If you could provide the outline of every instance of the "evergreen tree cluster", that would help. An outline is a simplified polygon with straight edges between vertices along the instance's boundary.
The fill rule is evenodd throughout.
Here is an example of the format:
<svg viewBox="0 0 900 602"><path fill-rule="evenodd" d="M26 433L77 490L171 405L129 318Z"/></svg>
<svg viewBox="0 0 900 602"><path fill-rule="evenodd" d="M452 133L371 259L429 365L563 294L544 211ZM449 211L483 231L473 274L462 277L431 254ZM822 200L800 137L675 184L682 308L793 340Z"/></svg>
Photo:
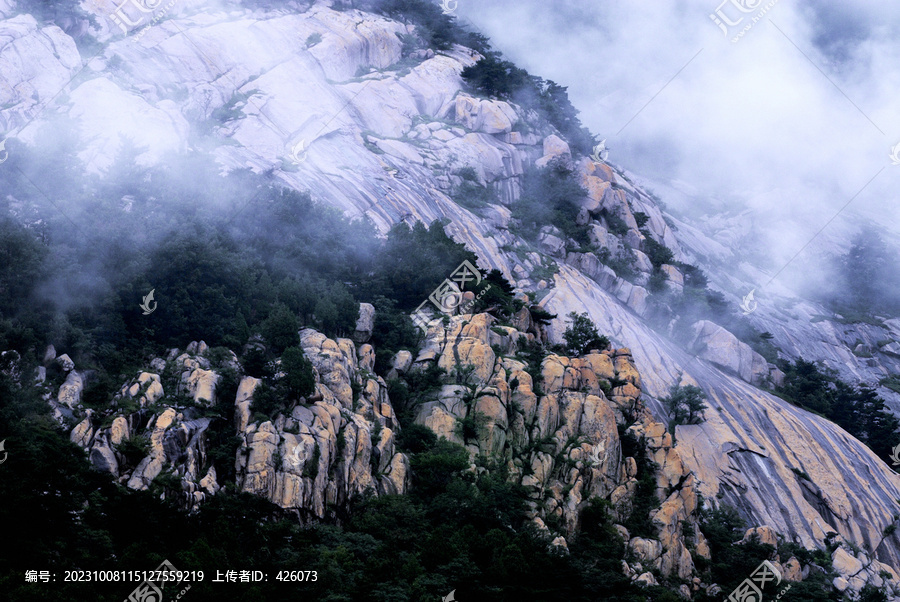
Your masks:
<svg viewBox="0 0 900 602"><path fill-rule="evenodd" d="M801 358L792 363L782 362L780 367L785 373L784 384L776 390L779 395L796 405L817 413L833 421L853 436L867 445L887 463L891 463L891 451L900 441L900 421L886 407L884 400L878 396L874 388L866 384L851 385L837 377L836 373Z"/></svg>

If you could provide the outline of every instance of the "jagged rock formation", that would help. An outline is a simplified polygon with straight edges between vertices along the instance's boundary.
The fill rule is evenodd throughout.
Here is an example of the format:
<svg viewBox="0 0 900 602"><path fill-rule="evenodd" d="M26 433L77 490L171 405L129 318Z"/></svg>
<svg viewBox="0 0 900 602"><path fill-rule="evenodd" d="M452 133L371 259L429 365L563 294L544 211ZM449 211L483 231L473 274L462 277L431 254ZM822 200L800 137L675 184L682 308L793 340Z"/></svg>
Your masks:
<svg viewBox="0 0 900 602"><path fill-rule="evenodd" d="M536 383L533 368L516 356L520 347L532 343L535 335L499 325L488 313L433 320L416 359L402 351L393 362L404 372L423 369L431 362L446 370L445 383L418 408L417 422L468 449L476 471L476 456L490 457L507 465L510 476L531 491L530 517L556 546L566 547L568 538L577 533L581 511L593 497L610 501L613 515L623 522L633 513L639 472L655 465L658 506L651 514L655 537L632 537L624 526L616 526L636 561L623 564L623 572L637 583L655 584L653 571L690 582L686 595L703 589L713 595L719 586L703 583L695 575L695 557L710 557L699 519L698 479L679 449L695 452L694 440L679 448L663 423L657 422L642 400L644 383L629 349L595 350L579 359L550 354L541 361ZM327 505L342 506L354 493L404 493L408 486L408 459L394 446L398 427L384 381L371 372L375 351L367 344L357 349L350 339L332 340L309 328L300 332L302 347L315 366L316 392L299 402L288 400L274 419L256 420L253 411L253 395L261 381L244 375L236 392L234 432L242 439L235 460L235 487L261 496L305 518L325 516ZM153 359L163 374L143 373L120 389L110 411L101 416L77 403L71 409L78 420L69 438L88 452L91 463L133 489L145 489L163 472L175 476L185 507L194 508L225 486L208 457L208 419L197 415L206 398L193 403L190 387L179 397L167 396L161 383L167 378L177 389L198 381L197 372L214 374L202 343L188 345L189 352L170 351L168 363ZM867 583L895 591L900 585L896 571L846 544L834 550L835 587L858 592ZM624 457L620 433L623 429L645 450L651 463L640 468L634 457ZM801 581L811 570L794 558L774 560L787 579ZM147 441L146 456L127 470L123 441ZM773 527L750 528L744 541L756 536L762 542L777 546L782 540ZM679 437L691 437L689 430L678 429ZM172 407L188 400L189 408Z"/></svg>
<svg viewBox="0 0 900 602"><path fill-rule="evenodd" d="M106 18L116 7L111 0L86 7L99 17L104 54L92 64L92 78L71 84L64 112L80 124L93 171L110 165L122 131L150 149L141 159L151 164L167 151L187 148L189 120L202 120L242 95L248 96L237 117L214 130L223 142L214 152L224 168L276 169L281 182L354 215L368 215L381 229L403 220L451 219L447 232L479 255L485 268L498 268L522 290L536 291L543 306L560 315L583 310L620 346L630 348L642 378L642 400L656 421L667 423L658 400L674 382L698 383L712 401L703 425L677 427L674 448L703 497L737 506L752 524L769 526L787 540L820 547L831 530L891 567L900 567L900 537L880 537L896 510L900 479L889 467L832 423L791 406L751 384L778 375L730 339L713 356L698 348L689 353L647 325L649 264L647 236L673 250L675 260L697 262L732 299L738 299L746 281L720 267L737 264L735 252L709 229L685 224L664 213L651 196L610 164L577 158L549 126L513 104L475 98L463 91L459 72L479 58L467 48L403 57L398 33L413 33L413 27L357 11L334 12L322 1L301 14L208 11L194 16L194 3L184 2L139 39L118 37ZM334 468L337 434L350 428L360 459L379 445L367 443L352 403L352 381L364 386L374 421L389 420L377 402L384 388L377 378L360 381L362 349L322 343L323 354L335 361L318 367L327 416L291 416L300 433L286 433L284 425L251 423L252 383L246 383L240 416L250 454L245 469L254 476L241 485L283 504L308 503L317 514L320 500L338 499L371 479L386 490L403 482L401 462L387 444L378 469L390 455L392 479L348 472L339 492L318 492L319 476ZM822 359L848 377L873 380L900 370L896 319L877 326L812 320L824 311L813 304L786 298L783 305L764 305L749 318L792 358ZM43 120L39 119L18 132L85 64L72 38L54 26L39 27L30 16L0 20L0 60L7 83L0 90L0 124L28 143ZM546 165L552 160L569 160L589 193L583 211L595 252L576 251L558 231L545 231L537 248L511 234L508 205L517 198L524 165ZM460 353L478 367L476 378L498 394L485 396L480 412L493 417L485 449L506 449L510 438L532 436L502 404L515 364L497 366L490 344L507 345L502 339L486 345L465 341ZM450 198L462 167L473 167L479 181L497 191L501 203L478 217ZM606 488L618 467L606 466L608 473L555 477L573 489L551 498L564 509L575 486ZM73 369L52 403L61 418L78 408L83 378ZM114 469L104 441L112 435L83 428L81 434L105 471ZM602 250L613 256L630 248L636 274L628 280L600 260ZM314 480L282 462L299 446L306 465L317 447L320 469ZM180 429L186 447L204 426L176 413L163 430ZM200 373L183 383L196 399L212 400L212 376ZM129 118L117 128L109 128L100 98L115 102ZM421 419L446 433L451 429L452 404ZM556 406L598 408L564 388L556 391ZM306 142L308 160L293 167L283 159L300 139ZM324 440L302 430L310 420L332 426ZM685 276L674 265L666 265L667 286L677 290ZM698 338L728 339L710 326L698 325ZM553 435L559 427L549 408L542 428ZM560 319L548 329L549 339L558 341L564 325ZM450 365L440 345L432 341L434 357ZM879 392L900 408L900 395L880 388ZM871 359L851 352L861 344L869 347ZM141 480L155 470L152 459L143 469ZM617 235L609 216L625 223ZM311 34L320 34L322 42L307 47ZM185 472L193 483L209 476ZM397 66L402 58L415 58L417 64ZM647 217L643 229L637 225L637 212ZM395 370L402 370L406 359L396 358ZM448 404L460 392L447 389ZM115 69L119 60L136 68ZM156 458L166 450L161 436Z"/></svg>
<svg viewBox="0 0 900 602"><path fill-rule="evenodd" d="M627 427L647 449L658 467L658 493L663 503L652 519L660 532L656 555L642 557L642 561L666 574L689 580L693 572L693 562L683 539L682 526L697 523L697 499L691 475L686 470L664 426L653 419L640 402L641 379L628 349L597 351L578 359L549 354L540 365L540 382L537 387L524 362L514 358L518 346L534 336L493 325L494 319L487 314L454 316L446 326L439 320L433 321L414 365L435 362L460 384L443 385L435 400L420 406L417 421L450 440L466 446L472 455L499 457L509 465L511 475L533 491L533 518L544 530L547 517L561 518L565 537L576 534L581 509L593 497L611 500L620 521L629 515L636 486L637 466L633 457L623 458L617 426ZM474 421L477 433L470 440L461 426L465 420ZM642 547L641 538L635 538L633 546Z"/></svg>
<svg viewBox="0 0 900 602"><path fill-rule="evenodd" d="M243 440L234 464L237 472L236 486L306 516L324 517L327 504L343 505L352 495L371 489L378 493L403 493L407 486L408 460L395 449L396 424L383 380L370 372L375 357L369 344L357 351L349 339L334 341L312 330L302 331L302 346L316 368L316 393L303 403L295 403L275 420L253 421L253 393L260 381L247 375L242 378L235 399L218 399L215 388L219 375L211 368L205 343L191 343L184 353L171 349L168 363L158 358L151 363L163 367L159 374L143 372L131 383L126 383L113 401L112 413L101 419L94 410L83 408L79 401L84 382L74 369L60 389L59 398L69 400L67 415L57 410L58 419L77 418L69 438L87 451L96 469L108 472L132 489L146 489L163 471L170 471L178 479L187 507L194 508L224 485L217 480L216 468L208 456L206 432L211 420L200 415L199 408L227 403L235 405L235 433ZM133 469L122 470L126 460L119 444L138 437L147 442L146 454ZM180 396L166 395L161 379L172 380ZM47 401L57 408L58 402L49 397ZM185 397L194 403L183 408Z"/></svg>

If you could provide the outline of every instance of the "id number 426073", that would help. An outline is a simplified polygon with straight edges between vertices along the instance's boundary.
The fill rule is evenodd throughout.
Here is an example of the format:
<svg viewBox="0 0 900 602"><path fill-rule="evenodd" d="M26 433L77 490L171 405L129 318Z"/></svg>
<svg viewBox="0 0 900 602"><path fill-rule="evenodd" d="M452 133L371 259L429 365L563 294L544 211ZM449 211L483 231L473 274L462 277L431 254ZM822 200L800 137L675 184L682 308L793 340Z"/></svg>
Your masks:
<svg viewBox="0 0 900 602"><path fill-rule="evenodd" d="M317 581L317 571L304 571L301 570L297 571L279 571L276 577L276 580L294 582L313 581L313 582Z"/></svg>

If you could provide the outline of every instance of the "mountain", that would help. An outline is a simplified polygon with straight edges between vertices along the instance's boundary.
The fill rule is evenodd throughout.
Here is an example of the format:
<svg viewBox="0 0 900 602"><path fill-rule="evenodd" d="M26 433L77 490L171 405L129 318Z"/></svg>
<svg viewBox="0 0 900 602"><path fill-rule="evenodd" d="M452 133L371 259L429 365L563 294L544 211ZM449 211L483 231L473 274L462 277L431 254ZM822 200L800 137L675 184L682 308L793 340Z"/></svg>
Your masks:
<svg viewBox="0 0 900 602"><path fill-rule="evenodd" d="M1 123L19 145L41 147L41 128L62 119L72 124L78 157L90 175L104 175L116 164L123 136L138 147L137 166L163 165L169 153L199 153L212 157L223 172L249 169L353 217L369 218L383 234L397 224L446 220L445 233L477 255L481 271L497 270L526 298L557 317L541 328L494 327L487 313L434 321L412 360L417 367L433 362L459 377L464 356L476 375L472 382L444 383L414 421L478 454L509 459L510 476L553 499L544 515L531 511L545 530L548 516L560 517L550 530L561 547L578 531L579 513L592 495L616 504L638 480L637 465L623 458L616 423L629 427L658 465L655 537L630 538L628 545L640 562L683 580L687 596L704 548L698 505L731 506L766 540L829 551L841 593L886 586L891 597L900 589L900 540L893 530L900 491L899 476L875 453L836 424L772 393L785 376L774 359L822 361L847 381L877 383L900 372L899 319L886 315L870 324L849 321L785 288L760 296L757 310L739 318L736 305L766 276L735 244L747 235L735 217L701 224L670 213L633 173L579 150L579 141L534 100L476 94L470 73L488 50L437 42L414 13L362 10L328 2L209 6L185 0L166 11L130 12L129 37L109 18L119 5L109 0L90 3L49 25L7 3L0 5ZM407 492L409 460L394 444L395 420L385 378L374 375L374 350L304 329L300 346L315 368L318 401L269 420L252 421L254 377L244 376L236 393L236 427L242 440L235 484L309 520L370 487L380 494ZM137 432L149 438L149 451L123 484L143 490L166 467L178 467L194 508L223 486L214 471L200 474L205 418L169 408L144 425L125 413L100 429L66 391L78 391L78 371L69 369L66 384L52 395L79 419L71 435L98 468L122 478L113 446ZM120 393L152 405L172 388L214 403L215 375L198 342L184 351L174 350ZM561 344L570 312L584 312L613 345L603 353L542 359L543 396L529 390L523 364L515 359L519 336ZM699 385L709 401L702 423L673 425L664 400L675 385ZM476 413L486 417L472 444L456 431ZM579 183L584 195L554 199L545 186ZM877 390L894 412L900 411L900 394L884 386ZM799 561L779 558L784 575L807 573ZM583 457L601 448L600 466L587 468ZM292 452L302 445L303 468L289 464ZM715 314L719 298L732 309ZM601 380L621 383L604 393ZM546 437L553 452L540 451ZM196 123L209 124L201 137Z"/></svg>

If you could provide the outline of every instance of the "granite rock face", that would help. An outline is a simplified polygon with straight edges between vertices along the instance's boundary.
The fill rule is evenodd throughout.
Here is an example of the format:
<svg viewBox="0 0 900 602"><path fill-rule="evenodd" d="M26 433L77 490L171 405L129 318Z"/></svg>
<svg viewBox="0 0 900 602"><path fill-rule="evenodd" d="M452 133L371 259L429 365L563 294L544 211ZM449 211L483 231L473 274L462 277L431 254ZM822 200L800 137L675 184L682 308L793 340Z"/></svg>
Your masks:
<svg viewBox="0 0 900 602"><path fill-rule="evenodd" d="M0 7L3 77L10 84L0 87L0 123L23 142L30 143L52 113L75 120L90 168L95 174L112 164L121 134L148 150L138 158L144 165L190 145L190 121L207 118L238 95L253 93L266 115L246 107L216 134L223 141L213 152L223 169L274 170L282 185L309 192L352 217L367 216L383 231L405 218L429 223L448 218L447 233L479 255L482 269L498 269L521 290L536 293L540 305L559 316L541 336L559 343L569 311L587 312L604 334L631 351L631 362L641 371L640 401L654 421L667 427L667 414L659 401L673 383L697 384L708 394L707 422L677 428L673 444L648 424L641 432L678 474L680 463L703 498L736 506L749 523L806 546L824 548L825 536L832 531L891 568L900 566L900 535L882 538L900 498L900 476L833 423L786 403L755 385L778 375L709 321L697 327L696 346L675 344L669 334L649 326L655 316L647 273L651 239L673 250L673 260L698 264L737 303L754 285L744 264L732 272L720 267L741 264L742 223L721 218L715 224L685 224L667 213L628 174L604 162L574 156L565 139L514 104L469 97L459 72L479 59L469 48L422 55L408 68L392 70L403 56L399 34L409 33L407 25L356 10L334 11L320 1L302 13L203 9L203 19L194 18L195 0L180 2L168 18L147 29L145 35L122 39L107 17L115 9L115 2L84 3L99 21L105 56L117 56L131 67L114 70L105 59L91 62L91 79L72 77L86 65L73 38L58 28ZM241 485L283 505L300 504L315 516L327 502L376 482L376 490L401 490L405 480L404 456L393 451L394 428L382 381L361 376L359 351L351 342L307 334L304 347L318 370L317 393L323 398L284 420L298 433L285 432L284 424L252 422L252 387L248 383L239 407L245 459ZM585 392L565 386L575 369L558 358L544 365L550 377L562 369L562 385L538 399L515 360L496 356L490 345L499 344L508 354L519 341L453 321L440 336L452 337L461 359L474 366L471 383L445 388L422 422L451 437L472 387L485 427L467 444L471 451L515 449L515 442L538 435L555 437L554 450L577 462L575 449L558 448L559 436L608 422L637 398L632 390ZM877 324L846 324L822 308L784 292L747 317L759 331L768 331L788 359L821 360L844 378L877 383L886 374L900 374L900 321L885 319ZM563 161L578 174L586 193L580 217L588 227L592 248L587 250L553 233L546 250L527 247L510 230L509 206L519 195L524 167ZM556 475L546 456L514 459L552 498L568 526L584 491L606 491L625 461L615 461L614 441L594 428L590 445L601 449L597 475L576 469ZM181 473L193 497L215 490L216 474L201 474L203 425L177 411L168 426L122 415L128 426L120 434L147 431L153 453L135 481L138 487L172 454L178 457L179 440L201 466ZM159 375L165 394L182 388L199 404L234 403L219 397L212 368L203 366L202 353L167 358L179 365L146 373ZM452 201L452 174L467 166L498 193L499 205L481 217ZM48 400L58 421L85 420L80 407L83 378L76 366ZM94 449L95 466L115 474L103 432L113 427L84 426L77 439ZM444 352L449 341L431 334L415 361L457 368L459 361ZM300 138L308 143L308 158L296 171L282 170L282 158ZM141 407L161 404L152 383L127 398ZM660 528L690 507L689 499L669 503ZM345 473L332 491L324 485L324 475L337 464ZM39 114L43 102L64 89L65 105ZM665 566L679 572L684 567L683 554L673 546ZM388 471L377 478L362 468L379 449L379 467ZM666 267L666 287L684 286L684 274ZM180 428L169 450L153 434ZM364 389L359 395L366 412L360 423L351 382ZM900 395L884 387L877 390L899 412ZM114 102L123 118L110 128L108 104ZM520 424L517 406L533 414L535 426ZM627 505L627 482L609 495ZM633 275L613 269L616 258L629 264ZM371 441L374 423L383 424L379 441ZM338 454L336 434L344 432L345 448ZM319 33L322 41L309 48L304 41Z"/></svg>

